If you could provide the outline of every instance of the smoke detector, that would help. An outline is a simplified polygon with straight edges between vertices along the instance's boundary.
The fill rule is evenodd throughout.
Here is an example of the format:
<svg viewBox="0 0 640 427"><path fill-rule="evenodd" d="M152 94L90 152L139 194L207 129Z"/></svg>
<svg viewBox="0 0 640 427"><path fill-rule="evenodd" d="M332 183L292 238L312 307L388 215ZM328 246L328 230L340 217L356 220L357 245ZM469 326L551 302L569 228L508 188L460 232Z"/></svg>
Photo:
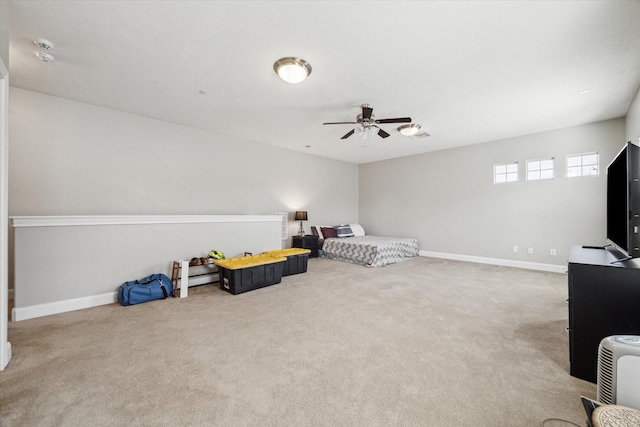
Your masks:
<svg viewBox="0 0 640 427"><path fill-rule="evenodd" d="M43 49L48 50L53 50L54 46L55 45L51 42L45 39L36 39L38 40L34 40L34 44Z"/></svg>

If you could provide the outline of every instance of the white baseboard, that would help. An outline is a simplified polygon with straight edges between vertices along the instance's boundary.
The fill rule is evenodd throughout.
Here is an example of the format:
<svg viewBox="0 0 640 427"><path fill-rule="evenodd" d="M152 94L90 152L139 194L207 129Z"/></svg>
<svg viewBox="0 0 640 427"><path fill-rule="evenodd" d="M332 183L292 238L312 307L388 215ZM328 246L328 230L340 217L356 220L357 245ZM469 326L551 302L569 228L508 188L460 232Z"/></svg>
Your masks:
<svg viewBox="0 0 640 427"><path fill-rule="evenodd" d="M112 292L103 294L25 307L17 308L13 308L12 313L12 321L17 321L61 313L113 303L117 302L117 292ZM527 269L559 273L566 273L568 266L501 259L427 251L421 250L419 256L454 260ZM11 299L13 296L13 290L9 290Z"/></svg>
<svg viewBox="0 0 640 427"><path fill-rule="evenodd" d="M522 261L501 259L464 255L428 251L422 250L418 252L420 256L446 259L469 262L503 266L542 271L561 273L567 273L567 265L546 264Z"/></svg>
<svg viewBox="0 0 640 427"><path fill-rule="evenodd" d="M114 303L117 301L117 291L103 294L49 303L18 308L13 308L12 313L12 321L18 321L55 314Z"/></svg>

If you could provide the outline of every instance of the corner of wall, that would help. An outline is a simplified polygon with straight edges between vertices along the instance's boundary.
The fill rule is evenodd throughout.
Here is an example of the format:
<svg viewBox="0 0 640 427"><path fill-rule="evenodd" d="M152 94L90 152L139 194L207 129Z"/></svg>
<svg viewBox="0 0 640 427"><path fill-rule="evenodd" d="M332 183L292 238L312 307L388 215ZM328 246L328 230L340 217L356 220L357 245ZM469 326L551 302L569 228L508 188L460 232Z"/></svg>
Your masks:
<svg viewBox="0 0 640 427"><path fill-rule="evenodd" d="M640 88L639 88L627 112L625 119L625 130L626 140L640 145Z"/></svg>

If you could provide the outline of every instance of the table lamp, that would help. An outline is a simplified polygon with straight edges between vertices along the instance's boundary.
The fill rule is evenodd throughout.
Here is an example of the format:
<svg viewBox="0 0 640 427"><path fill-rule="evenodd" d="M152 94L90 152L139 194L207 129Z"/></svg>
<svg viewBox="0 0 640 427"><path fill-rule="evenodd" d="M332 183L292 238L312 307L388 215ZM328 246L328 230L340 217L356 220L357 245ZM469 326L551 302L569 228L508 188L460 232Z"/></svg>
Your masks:
<svg viewBox="0 0 640 427"><path fill-rule="evenodd" d="M299 236L305 236L305 232L302 221L304 221L308 220L307 213L306 211L296 211L295 214L295 219L296 221L300 220L300 227L298 233Z"/></svg>

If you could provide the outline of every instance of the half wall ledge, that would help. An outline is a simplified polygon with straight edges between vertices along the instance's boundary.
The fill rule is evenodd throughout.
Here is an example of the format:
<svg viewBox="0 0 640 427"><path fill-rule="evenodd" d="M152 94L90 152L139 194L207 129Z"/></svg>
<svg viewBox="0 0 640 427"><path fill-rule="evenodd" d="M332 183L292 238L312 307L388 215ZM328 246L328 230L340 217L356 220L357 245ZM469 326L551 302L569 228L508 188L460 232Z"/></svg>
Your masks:
<svg viewBox="0 0 640 427"><path fill-rule="evenodd" d="M283 215L116 215L110 216L16 216L10 217L14 232L14 308L12 313L14 320L21 320L106 304L114 303L114 293L122 283L156 273L170 275L173 261L187 259L196 256L204 256L213 249L222 251L229 257L239 256L247 251L257 253L283 248L282 231Z"/></svg>
<svg viewBox="0 0 640 427"><path fill-rule="evenodd" d="M29 227L49 227L66 226L119 225L165 224L208 223L260 222L281 222L283 218L279 215L109 215L105 216L12 216L10 219L14 228Z"/></svg>

